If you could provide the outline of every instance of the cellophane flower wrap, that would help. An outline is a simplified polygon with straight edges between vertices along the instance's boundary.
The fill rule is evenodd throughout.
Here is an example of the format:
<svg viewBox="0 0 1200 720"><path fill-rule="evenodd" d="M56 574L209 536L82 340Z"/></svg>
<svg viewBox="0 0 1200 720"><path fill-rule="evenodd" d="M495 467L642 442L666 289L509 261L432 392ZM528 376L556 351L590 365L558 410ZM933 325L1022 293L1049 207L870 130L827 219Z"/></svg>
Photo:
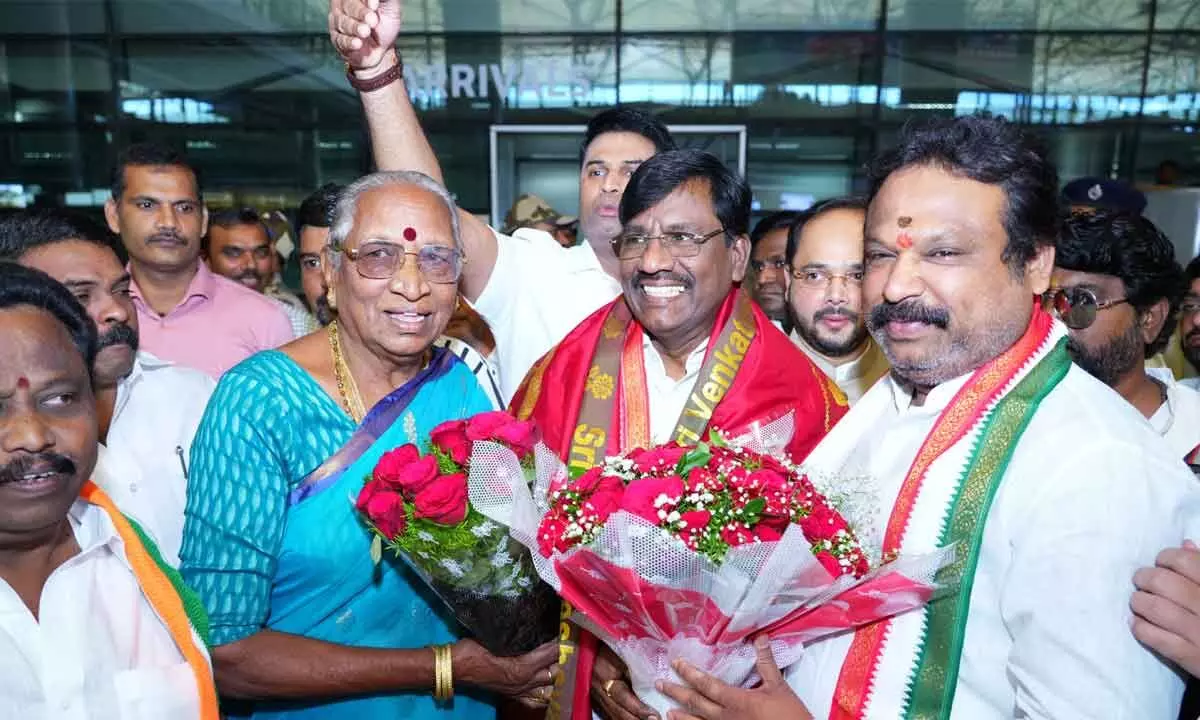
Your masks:
<svg viewBox="0 0 1200 720"><path fill-rule="evenodd" d="M540 580L529 549L511 537L505 516L495 511L509 506L515 485L527 494L534 474L534 427L503 412L490 412L438 425L432 432L424 454L412 443L389 451L380 458L355 504L374 536L371 552L378 563L385 547L403 560L426 582L476 640L496 656L521 655L556 637L561 603L554 590ZM473 447L478 443L509 459L504 476L498 478L487 464L473 460Z"/></svg>
<svg viewBox="0 0 1200 720"><path fill-rule="evenodd" d="M754 638L767 633L776 662L784 669L799 659L806 643L924 605L936 591L935 573L954 559L952 547L919 557L874 561L844 517L801 469L763 453L729 445L715 432L711 443L688 448L673 444L635 451L580 474L568 474L549 451L539 448L537 480L528 495L522 494L513 513L513 535L533 550L538 572L577 611L573 619L607 643L628 665L635 693L663 714L674 705L653 688L657 680L681 682L669 665L679 657L730 684L747 686L756 682Z"/></svg>

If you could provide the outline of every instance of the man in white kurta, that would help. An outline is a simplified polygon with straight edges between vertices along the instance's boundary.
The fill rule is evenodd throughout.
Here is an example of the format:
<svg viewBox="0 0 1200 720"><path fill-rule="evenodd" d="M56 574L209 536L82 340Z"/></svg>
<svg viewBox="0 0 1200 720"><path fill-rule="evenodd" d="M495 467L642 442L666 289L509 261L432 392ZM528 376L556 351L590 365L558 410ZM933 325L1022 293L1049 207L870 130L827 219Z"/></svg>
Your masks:
<svg viewBox="0 0 1200 720"><path fill-rule="evenodd" d="M1098 208L1086 214L1073 214L1066 222L1057 247L1056 267L1052 283L1055 302L1069 328L1071 355L1082 368L1113 389L1138 410L1171 447L1176 457L1187 458L1200 444L1200 392L1177 381L1169 369L1147 367L1148 359L1158 355L1167 345L1178 318L1185 273L1176 260L1173 243L1147 218Z"/></svg>
<svg viewBox="0 0 1200 720"><path fill-rule="evenodd" d="M1175 718L1183 685L1172 670L1138 644L1129 631L1129 577L1163 548L1181 541L1184 521L1200 512L1192 475L1131 405L1075 366L1041 404L1017 445L989 513L971 599L952 717L970 720L1013 717L1103 719ZM968 378L961 377L933 387L922 406L913 406L910 393L889 376L863 398L810 456L809 464L822 468L827 461L852 476L866 475L876 479L880 509L890 510L905 474L939 414ZM815 717L826 717L852 634L816 644L787 675ZM880 669L881 682L892 683L907 678L901 667ZM895 708L883 706L868 718L896 718ZM962 453L942 457L942 463L962 462Z"/></svg>
<svg viewBox="0 0 1200 720"><path fill-rule="evenodd" d="M176 567L183 526L188 458L193 437L216 383L198 370L174 365L137 348L139 342L137 315L129 295L130 279L104 231L82 218L55 211L33 213L19 213L0 222L0 257L43 271L66 286L83 305L97 329L99 348L93 370L100 421L99 457L93 478L124 512L134 517L154 538L166 562Z"/></svg>
<svg viewBox="0 0 1200 720"><path fill-rule="evenodd" d="M892 720L913 716L959 720L1044 719L1175 720L1184 683L1175 669L1132 638L1129 579L1164 547L1179 545L1200 513L1200 489L1177 456L1126 401L1069 361L1065 328L1035 301L1051 284L1057 223L1055 170L1035 142L1017 128L999 119L962 116L907 129L899 146L875 161L867 219L863 289L869 329L892 363L891 375L864 396L808 457L807 465L870 479L856 508L847 508L852 525L880 527L883 552L912 556L952 544L958 556L948 593L924 607L814 644L787 674L789 683L768 682L756 689L717 688L682 669L691 686L668 693L691 711L674 719L723 717L720 707L738 709L741 720L778 717Z"/></svg>

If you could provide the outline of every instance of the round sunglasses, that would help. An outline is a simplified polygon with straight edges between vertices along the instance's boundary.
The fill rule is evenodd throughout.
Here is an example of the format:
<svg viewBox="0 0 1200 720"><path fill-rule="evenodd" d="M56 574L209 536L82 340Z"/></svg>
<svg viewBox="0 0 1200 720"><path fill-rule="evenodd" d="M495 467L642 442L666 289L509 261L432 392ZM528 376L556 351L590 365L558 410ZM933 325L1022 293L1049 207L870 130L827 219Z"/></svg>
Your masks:
<svg viewBox="0 0 1200 720"><path fill-rule="evenodd" d="M1118 298L1100 301L1091 289L1075 287L1048 291L1043 297L1047 306L1053 310L1068 328L1076 330L1085 329L1094 323L1099 312L1104 309L1128 302L1128 298Z"/></svg>

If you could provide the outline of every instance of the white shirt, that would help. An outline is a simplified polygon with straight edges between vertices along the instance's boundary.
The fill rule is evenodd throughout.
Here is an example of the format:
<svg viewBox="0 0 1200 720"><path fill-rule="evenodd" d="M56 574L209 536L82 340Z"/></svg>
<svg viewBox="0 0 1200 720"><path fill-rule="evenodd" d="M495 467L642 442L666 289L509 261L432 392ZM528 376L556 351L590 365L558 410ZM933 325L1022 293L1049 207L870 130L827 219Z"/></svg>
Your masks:
<svg viewBox="0 0 1200 720"><path fill-rule="evenodd" d="M155 540L165 561L177 567L183 526L186 497L186 471L192 440L215 385L213 379L199 371L165 362L146 352L138 352L130 375L119 384L113 417L105 443L101 447L94 476L96 482L122 511L135 518Z"/></svg>
<svg viewBox="0 0 1200 720"><path fill-rule="evenodd" d="M664 444L674 439L674 430L698 379L708 345L702 344L693 350L685 362L685 375L678 381L672 379L667 373L662 357L654 347L648 335L644 335L644 363L647 386L650 433L652 444Z"/></svg>
<svg viewBox="0 0 1200 720"><path fill-rule="evenodd" d="M37 620L6 581L0 580L0 717L24 720L183 720L199 718L199 694L193 674L165 626L146 599L124 555L124 545L103 509L79 500L69 510L69 519L81 552L53 570L42 591Z"/></svg>
<svg viewBox="0 0 1200 720"><path fill-rule="evenodd" d="M498 375L496 367L485 358L468 343L459 338L448 336L440 336L432 345L439 347L445 347L450 352L460 358L467 367L474 375L484 393L496 409L503 409L505 405L501 399L500 395Z"/></svg>
<svg viewBox="0 0 1200 720"><path fill-rule="evenodd" d="M1190 454L1200 443L1200 391L1171 380L1164 380L1167 399L1149 420L1150 424L1166 441L1179 458L1183 458Z"/></svg>
<svg viewBox="0 0 1200 720"><path fill-rule="evenodd" d="M1136 641L1130 631L1131 578L1138 568L1151 565L1160 550L1181 544L1186 526L1200 517L1200 490L1189 470L1130 404L1075 365L1041 403L1017 445L988 514L972 593L952 718L966 720L1025 718L1108 720L1176 720L1184 683L1174 671ZM878 487L880 524L885 524L907 470L939 414L968 379L964 377L935 387L922 406L911 406L910 397L890 376L875 386L821 444L840 440L852 448L844 473L869 473ZM788 673L790 682L816 717L826 717L852 633L815 643ZM893 396L880 404L875 392Z"/></svg>
<svg viewBox="0 0 1200 720"><path fill-rule="evenodd" d="M496 234L498 247L496 262L486 286L473 306L488 323L496 339L496 352L500 373L500 388L505 404L509 401L532 366L581 322L621 293L620 283L603 269L590 245L586 242L564 249L547 232L526 228L517 230L512 237Z"/></svg>
<svg viewBox="0 0 1200 720"><path fill-rule="evenodd" d="M274 300L287 317L295 337L300 338L321 328L312 314L302 307L292 304L273 295L267 295Z"/></svg>
<svg viewBox="0 0 1200 720"><path fill-rule="evenodd" d="M794 329L790 338L824 373L834 381L846 396L849 404L853 405L882 377L889 372L890 366L880 347L868 336L864 347L854 359L837 365L811 347Z"/></svg>

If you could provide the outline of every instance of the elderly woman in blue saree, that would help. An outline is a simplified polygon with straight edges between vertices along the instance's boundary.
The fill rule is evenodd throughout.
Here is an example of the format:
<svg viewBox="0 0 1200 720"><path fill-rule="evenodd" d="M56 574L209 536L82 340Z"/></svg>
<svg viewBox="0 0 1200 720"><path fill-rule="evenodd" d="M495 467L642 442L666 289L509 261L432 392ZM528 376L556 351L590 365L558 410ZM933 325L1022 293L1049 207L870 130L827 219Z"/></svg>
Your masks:
<svg viewBox="0 0 1200 720"><path fill-rule="evenodd" d="M352 502L383 452L409 442L421 445L437 424L492 409L492 401L460 357L435 344L454 311L462 262L454 202L442 186L420 173L378 173L349 186L336 207L325 263L330 305L338 318L327 327L276 350L256 354L221 377L192 447L182 559L182 574L203 600L211 618L212 655L217 686L234 716L245 713L255 718L329 718L486 719L497 715L492 698L509 695L530 702L546 697L558 649L551 643L518 658L496 658L461 633L444 608L400 561L373 562L370 537ZM435 648L448 646L455 695L449 702L435 700Z"/></svg>

